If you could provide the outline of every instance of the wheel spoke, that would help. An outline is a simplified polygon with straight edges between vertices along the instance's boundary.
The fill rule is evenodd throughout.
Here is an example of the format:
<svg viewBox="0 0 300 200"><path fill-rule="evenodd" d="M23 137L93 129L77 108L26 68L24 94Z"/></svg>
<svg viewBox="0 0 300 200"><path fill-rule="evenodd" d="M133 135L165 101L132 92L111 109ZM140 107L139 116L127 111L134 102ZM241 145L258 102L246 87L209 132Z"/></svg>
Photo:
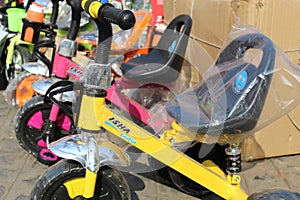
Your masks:
<svg viewBox="0 0 300 200"><path fill-rule="evenodd" d="M35 144L42 138L41 131L42 130L38 130L34 128L30 127L28 127L27 130L27 135L30 141L34 144Z"/></svg>
<svg viewBox="0 0 300 200"><path fill-rule="evenodd" d="M38 142L42 139L43 127L47 118L46 116L49 116L49 110L45 109L44 110L40 110L36 112L32 115L31 116L27 122L27 127L24 127L24 136L23 136L26 141L25 143L28 145L28 149L29 148L31 153L36 154L40 151L41 147L39 146Z"/></svg>
<svg viewBox="0 0 300 200"><path fill-rule="evenodd" d="M43 110L41 111L42 113L42 117L44 121L45 121L49 118L51 110Z"/></svg>
<svg viewBox="0 0 300 200"><path fill-rule="evenodd" d="M27 123L27 126L32 127L36 129L41 129L44 123L45 116L44 118L43 115L42 111L39 111L37 112L31 116Z"/></svg>
<svg viewBox="0 0 300 200"><path fill-rule="evenodd" d="M68 192L66 188L67 187L61 186L56 190L56 191L52 197L51 200L53 199L53 200L57 199L62 200L70 200L72 199L68 196Z"/></svg>
<svg viewBox="0 0 300 200"><path fill-rule="evenodd" d="M65 181L64 184L63 184L68 195L73 199L76 197L81 196L82 196L82 192L84 187L84 179L83 177L80 177L70 180ZM59 194L58 192L61 192L59 191L56 192Z"/></svg>
<svg viewBox="0 0 300 200"><path fill-rule="evenodd" d="M71 127L71 122L70 118L66 115L62 113L62 114L59 115L56 122L58 127L59 127L65 130L69 131Z"/></svg>

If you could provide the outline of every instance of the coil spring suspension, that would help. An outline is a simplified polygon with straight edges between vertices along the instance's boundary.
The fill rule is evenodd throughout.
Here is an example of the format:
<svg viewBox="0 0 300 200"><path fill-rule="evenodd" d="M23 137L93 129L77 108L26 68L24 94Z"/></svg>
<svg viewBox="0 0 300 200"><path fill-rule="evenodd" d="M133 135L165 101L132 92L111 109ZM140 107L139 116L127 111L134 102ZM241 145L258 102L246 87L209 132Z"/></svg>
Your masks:
<svg viewBox="0 0 300 200"><path fill-rule="evenodd" d="M225 149L226 154L227 156L226 161L227 159L227 164L226 169L227 173L232 174L237 174L242 171L241 160L241 150L238 144L233 144L231 145Z"/></svg>

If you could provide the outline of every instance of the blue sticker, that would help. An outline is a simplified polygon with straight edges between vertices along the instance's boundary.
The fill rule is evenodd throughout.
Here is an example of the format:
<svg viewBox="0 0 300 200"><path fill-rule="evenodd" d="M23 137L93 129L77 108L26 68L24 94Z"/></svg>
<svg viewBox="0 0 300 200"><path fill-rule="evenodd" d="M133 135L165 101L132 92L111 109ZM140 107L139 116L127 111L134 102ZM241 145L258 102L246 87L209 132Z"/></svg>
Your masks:
<svg viewBox="0 0 300 200"><path fill-rule="evenodd" d="M172 42L168 50L169 50L170 53L173 53L177 43L177 41L176 40Z"/></svg>
<svg viewBox="0 0 300 200"><path fill-rule="evenodd" d="M248 75L246 71L242 71L238 76L235 81L234 86L237 91L242 91L245 87L247 83L248 79Z"/></svg>
<svg viewBox="0 0 300 200"><path fill-rule="evenodd" d="M105 121L105 125L106 124L118 131L118 128L114 125L108 121Z"/></svg>
<svg viewBox="0 0 300 200"><path fill-rule="evenodd" d="M122 134L121 132L120 137L133 144L134 145L138 144L137 143L135 139L126 135L123 133Z"/></svg>

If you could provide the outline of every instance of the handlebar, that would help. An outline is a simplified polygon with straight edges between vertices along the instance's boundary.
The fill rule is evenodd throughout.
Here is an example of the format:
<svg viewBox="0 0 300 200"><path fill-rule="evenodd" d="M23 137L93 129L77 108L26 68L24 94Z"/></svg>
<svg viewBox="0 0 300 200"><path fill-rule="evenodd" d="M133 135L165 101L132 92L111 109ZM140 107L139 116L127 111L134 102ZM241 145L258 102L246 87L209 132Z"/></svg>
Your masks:
<svg viewBox="0 0 300 200"><path fill-rule="evenodd" d="M121 29L126 30L132 28L135 24L135 17L133 13L131 11L127 10L122 10L115 8L110 4L105 4L99 8L99 16L103 18L106 22L111 23L118 24Z"/></svg>
<svg viewBox="0 0 300 200"><path fill-rule="evenodd" d="M108 62L111 45L112 35L112 30L111 23L118 25L122 29L126 30L132 28L135 24L135 16L131 11L118 9L112 5L108 3L103 4L97 0L82 0L81 6L93 19L95 21L98 28L98 44L96 50L95 63L102 64L107 64Z"/></svg>
<svg viewBox="0 0 300 200"><path fill-rule="evenodd" d="M28 0L26 7L25 6L26 12L28 10L30 6L34 1L35 0Z"/></svg>
<svg viewBox="0 0 300 200"><path fill-rule="evenodd" d="M81 7L81 0L68 0L66 1L69 6L71 6L71 23L68 31L67 38L67 39L71 40L75 40L77 36L78 30L79 32L81 17L81 12L84 10Z"/></svg>
<svg viewBox="0 0 300 200"><path fill-rule="evenodd" d="M52 11L50 19L50 24L54 25L54 23L55 25L58 17L59 7L59 1L63 1L61 0L51 0L53 5L52 7Z"/></svg>
<svg viewBox="0 0 300 200"><path fill-rule="evenodd" d="M113 7L114 6L108 3L104 4L96 0L83 0L81 4L82 8L87 12L94 18L97 18L107 23L113 23L119 26L121 29L126 30L132 28L135 24L135 17L133 13L131 11L127 10L123 10Z"/></svg>

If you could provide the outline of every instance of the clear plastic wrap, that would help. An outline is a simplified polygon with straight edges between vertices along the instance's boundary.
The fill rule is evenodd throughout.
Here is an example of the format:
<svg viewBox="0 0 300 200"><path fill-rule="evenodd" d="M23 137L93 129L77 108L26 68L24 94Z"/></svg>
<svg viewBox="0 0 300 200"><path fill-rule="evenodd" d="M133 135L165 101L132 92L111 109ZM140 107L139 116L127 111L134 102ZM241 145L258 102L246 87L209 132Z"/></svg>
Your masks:
<svg viewBox="0 0 300 200"><path fill-rule="evenodd" d="M148 109L150 114L146 113L140 113L139 116L135 116L151 127L154 131L156 135L159 135L164 128L170 125L170 118L164 108L165 104L176 96L189 88L192 84L201 80L201 74L208 69L213 62L212 59L202 46L200 46L196 40L181 33L179 34L175 31L171 29L167 29L163 34L157 46L154 47L147 55L137 56L127 62L122 64L122 69L123 75L117 83L117 90L121 92L112 92L115 97L121 99L123 94L144 107L144 108ZM122 108L128 108L132 107L130 101L122 101ZM131 108L134 110L139 110L139 108Z"/></svg>
<svg viewBox="0 0 300 200"><path fill-rule="evenodd" d="M7 103L12 106L19 106L23 105L23 103L33 96L35 92L34 91L31 87L31 83L39 80L43 80L44 76L32 74L26 71L20 73L17 77L10 81L3 94Z"/></svg>
<svg viewBox="0 0 300 200"><path fill-rule="evenodd" d="M17 85L23 78L20 77L26 76L26 72L22 72L22 73L17 76L17 77L10 81L10 82L3 93L5 100L8 104L12 106L16 106L15 92L16 92Z"/></svg>
<svg viewBox="0 0 300 200"><path fill-rule="evenodd" d="M60 2L60 9L57 21L57 25L59 29L66 30L70 27L71 21L71 7L67 5L66 1L62 1L64 2ZM82 27L88 24L91 20L90 16L85 12L81 12L81 16L80 27Z"/></svg>
<svg viewBox="0 0 300 200"><path fill-rule="evenodd" d="M111 71L110 64L98 64L94 62L91 61L85 68L83 75L83 80L85 87L96 89L105 89L110 87L111 85L111 75L110 77Z"/></svg>
<svg viewBox="0 0 300 200"><path fill-rule="evenodd" d="M214 64L209 67L202 75L202 79L197 83L179 95L172 101L168 102L161 111L167 113L188 131L194 133L194 137L201 135L204 142L211 143L219 142L224 143L239 142L246 137L271 123L293 109L298 105L300 96L299 93L300 69L292 63L284 52L277 47L269 38L254 28L249 26L235 26L229 36L227 40L220 51L219 55ZM193 63L195 67L199 66L201 62L200 58L198 63Z"/></svg>
<svg viewBox="0 0 300 200"><path fill-rule="evenodd" d="M125 90L133 90L128 96L140 103L136 97L137 93L142 96L142 100L149 99L153 101L151 87L146 87L151 83L163 86L173 93L175 97L156 102L148 107L149 119L143 122L153 128L155 135L161 135L165 129L169 129L174 120L183 128L178 130L189 136L206 143L227 143L240 142L246 137L276 120L297 106L300 98L299 91L300 71L297 66L291 63L288 58L268 37L252 27L246 26L235 26L222 48L216 61L212 64L211 59L205 51L190 37L187 51L181 55L187 63L187 68L191 67L188 85L179 78L185 74L178 75L176 81L168 85L172 70L167 74L163 80L153 76L152 82L136 79L137 82L130 85L128 81L129 75L134 75L135 71L145 72L156 63L145 65L139 65L125 73L118 84L118 94L126 94ZM110 70L99 71L98 65L92 63L85 72L85 84L92 87L100 85L100 78ZM188 143L181 145L177 145L178 149L184 150L193 143ZM134 78L140 77L138 72ZM158 90L167 93L168 90ZM108 65L103 67L108 70ZM146 73L145 77L150 78ZM171 49L167 52L172 53Z"/></svg>
<svg viewBox="0 0 300 200"><path fill-rule="evenodd" d="M190 87L190 83L195 81L199 78L198 74L206 69L212 64L212 60L203 47L199 46L196 41L188 37L184 34L179 34L173 30L170 30L165 33L169 40L165 40L158 46L155 54L141 56L137 55L131 60L126 62L133 68L124 73L124 69L125 63L123 63L121 69L124 74L120 79L114 81L112 87L107 87L109 72L109 65L98 64L92 62L85 67L83 79L83 83L87 88L92 89L105 89L108 94L107 100L111 102L111 106L115 113L127 117L134 122L141 121L146 124L151 126L156 133L159 134L162 127L169 124L169 116L160 114L161 109L155 105L163 106L166 102L170 100L183 91ZM142 157L147 158L147 154L141 152L131 148L125 141L115 138L112 134L108 134L113 143L117 143L119 147L125 148L132 159ZM133 76L135 70L143 70L147 71L150 67L154 67L153 73L146 82L137 82L133 80L126 79L125 73ZM138 160L129 168L133 167L135 172L146 172L150 169L145 167ZM85 119L90 121L94 118L97 119L96 112L95 116L89 115L89 117L81 119L82 123L86 123ZM160 72L156 73L160 67L164 67L167 72L163 76ZM147 120L147 109L154 111L152 116ZM79 108L73 103L73 112L78 113ZM198 63L199 70L190 66ZM90 103L86 106L91 110L92 103ZM165 77L163 81L155 76ZM137 60L143 61L135 65ZM199 63L199 55L201 55L201 62ZM133 115L137 113L141 116ZM88 110L82 107L80 109ZM179 55L182 60L177 57ZM94 95L90 93L88 95ZM161 59L163 56L164 60Z"/></svg>

